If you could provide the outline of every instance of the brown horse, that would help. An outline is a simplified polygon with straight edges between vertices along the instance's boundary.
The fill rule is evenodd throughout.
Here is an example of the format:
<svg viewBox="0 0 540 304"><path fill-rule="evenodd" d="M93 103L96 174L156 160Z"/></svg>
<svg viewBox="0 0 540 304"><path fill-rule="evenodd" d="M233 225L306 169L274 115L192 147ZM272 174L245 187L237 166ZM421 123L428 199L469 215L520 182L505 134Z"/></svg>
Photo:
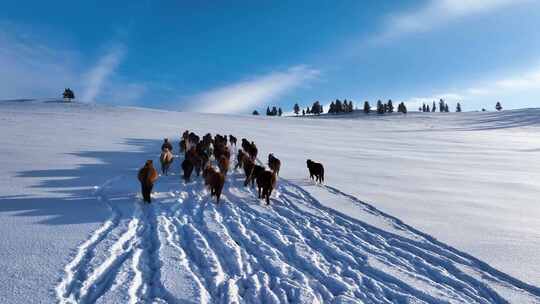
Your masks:
<svg viewBox="0 0 540 304"><path fill-rule="evenodd" d="M206 184L209 188L211 193L211 196L216 196L216 203L219 203L220 197L224 184L225 180L225 176L220 172L218 172L211 166L207 166L204 170L203 172L203 176L205 181L205 186Z"/></svg>
<svg viewBox="0 0 540 304"><path fill-rule="evenodd" d="M250 158L254 161L255 161L257 157L258 151L257 147L253 141L252 141L249 146L249 149L247 151Z"/></svg>
<svg viewBox="0 0 540 304"><path fill-rule="evenodd" d="M221 143L215 143L214 146L214 155L216 160L218 160L222 157L220 156L225 156L229 161L231 154L229 149L225 144Z"/></svg>
<svg viewBox="0 0 540 304"><path fill-rule="evenodd" d="M244 160L248 158L248 155L241 149L239 149L237 153L237 162L235 168L235 169L244 167L243 166Z"/></svg>
<svg viewBox="0 0 540 304"><path fill-rule="evenodd" d="M184 178L185 182L189 182L194 166L192 162L188 159L184 159L184 160L181 165L184 173Z"/></svg>
<svg viewBox="0 0 540 304"><path fill-rule="evenodd" d="M218 162L218 166L220 170L220 172L224 174L224 175L228 175L227 174L229 167L229 159L227 159L225 155L223 155L219 158Z"/></svg>
<svg viewBox="0 0 540 304"><path fill-rule="evenodd" d="M324 182L324 168L322 164L321 163L313 162L312 160L308 159L306 163L309 171L310 177L312 180L315 179L315 181L322 183Z"/></svg>
<svg viewBox="0 0 540 304"><path fill-rule="evenodd" d="M141 184L141 190L144 202L151 203L151 194L154 183L158 178L158 174L157 170L153 166L152 160L147 160L144 166L139 170L138 175L138 179Z"/></svg>
<svg viewBox="0 0 540 304"><path fill-rule="evenodd" d="M169 141L168 138L165 138L163 143L161 147L161 150L164 151L168 149L170 151L174 150L172 145Z"/></svg>
<svg viewBox="0 0 540 304"><path fill-rule="evenodd" d="M180 151L180 153L184 153L187 149L186 139L185 141L185 139L181 139L179 143Z"/></svg>
<svg viewBox="0 0 540 304"><path fill-rule="evenodd" d="M192 146L185 154L185 159L188 159L193 165L195 169L197 176L201 176L200 175L202 168L202 162L203 162L201 158L198 154L196 148L197 147Z"/></svg>
<svg viewBox="0 0 540 304"><path fill-rule="evenodd" d="M281 165L281 161L277 158L271 153L268 156L268 165L271 170L277 174L275 175L279 175L279 173Z"/></svg>
<svg viewBox="0 0 540 304"><path fill-rule="evenodd" d="M252 188L255 184L256 179L259 175L260 174L265 171L264 167L255 164L251 159L247 158L246 158L243 165L246 178L244 184L244 186L248 186L251 181L252 186Z"/></svg>
<svg viewBox="0 0 540 304"><path fill-rule="evenodd" d="M231 135L229 135L229 141L232 147L233 144L236 148L237 142L237 138L235 136Z"/></svg>
<svg viewBox="0 0 540 304"><path fill-rule="evenodd" d="M161 165L162 175L168 175L168 172L169 168L173 161L173 155L169 149L165 147L160 156L160 161Z"/></svg>
<svg viewBox="0 0 540 304"><path fill-rule="evenodd" d="M277 177L275 172L267 170L265 170L257 176L257 180L258 192L259 198L266 199L266 203L269 204L270 196L272 192L272 191L276 186Z"/></svg>

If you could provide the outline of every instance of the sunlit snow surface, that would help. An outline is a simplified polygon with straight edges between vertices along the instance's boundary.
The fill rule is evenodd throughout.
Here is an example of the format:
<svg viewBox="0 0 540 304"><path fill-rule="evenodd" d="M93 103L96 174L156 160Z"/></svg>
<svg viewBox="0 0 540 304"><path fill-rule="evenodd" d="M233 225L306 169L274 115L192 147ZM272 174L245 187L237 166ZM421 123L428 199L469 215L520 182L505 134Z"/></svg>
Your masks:
<svg viewBox="0 0 540 304"><path fill-rule="evenodd" d="M540 209L537 198L540 188L540 168L539 109L493 113L441 113L376 116L357 115L311 119L210 115L88 105L32 102L4 102L0 104L0 219L1 239L0 262L1 278L0 297L4 303L57 302L139 303L143 302L196 303L337 303L450 302L459 303L540 303ZM263 162L271 151L283 161L281 176L269 207L257 198L255 189L243 187L241 171L229 172L220 206L214 203L199 177L187 184L179 177L181 154L173 163L173 175L160 177L155 189L153 205L141 205L135 173L146 159L158 159L161 139L169 136L177 146L179 134L187 128L200 134L217 132L255 140ZM324 162L326 170L326 186L316 185L307 178L306 158Z"/></svg>

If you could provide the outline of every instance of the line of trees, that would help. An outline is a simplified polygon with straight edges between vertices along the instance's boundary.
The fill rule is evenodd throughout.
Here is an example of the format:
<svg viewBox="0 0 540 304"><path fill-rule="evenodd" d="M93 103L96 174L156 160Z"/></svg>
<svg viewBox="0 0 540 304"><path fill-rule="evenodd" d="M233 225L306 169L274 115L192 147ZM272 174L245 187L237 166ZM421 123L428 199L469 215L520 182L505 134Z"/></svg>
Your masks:
<svg viewBox="0 0 540 304"><path fill-rule="evenodd" d="M349 113L353 112L354 109L353 102L346 99L342 102L341 100L337 99L336 100L336 101L331 103L329 107L328 113L330 114Z"/></svg>
<svg viewBox="0 0 540 304"><path fill-rule="evenodd" d="M323 113L324 113L324 109L322 105L321 105L319 101L315 101L310 108L309 105L306 109L302 109L302 111L301 111L303 116L307 114L319 115ZM300 113L300 107L296 102L293 108L294 113L297 115Z"/></svg>
<svg viewBox="0 0 540 304"><path fill-rule="evenodd" d="M276 108L276 106L273 106L271 110L270 107L267 107L266 114L268 116L282 116L283 112L281 108L282 107Z"/></svg>
<svg viewBox="0 0 540 304"><path fill-rule="evenodd" d="M420 108L419 106L419 111L422 112L436 112L437 110L437 105L434 100L431 107L429 106L431 105L424 103ZM439 102L439 112L449 112L449 108L447 103L442 99L440 99ZM456 108L456 112L458 112L457 110L459 107L459 112L461 112L461 107L458 102L458 106Z"/></svg>
<svg viewBox="0 0 540 304"><path fill-rule="evenodd" d="M391 99L387 101L389 102L384 103L380 100L377 101L376 110L377 114L393 113L394 111L394 105L392 100ZM406 114L407 112L407 108L404 102L402 102L398 104L397 111L398 113L402 113ZM365 100L363 109L364 113L369 114L371 111L371 106L369 102L370 101L366 101Z"/></svg>
<svg viewBox="0 0 540 304"><path fill-rule="evenodd" d="M352 101L346 99L342 101L338 99L331 102L327 113L331 114L346 113L352 113L354 110L354 105ZM297 102L293 107L293 112L297 115L319 115L324 113L324 109L318 100L311 105L302 110ZM441 98L437 104L434 100L431 105L424 103L418 110L420 112L450 112L448 104ZM377 114L393 113L395 109L393 102L390 98L385 104L380 100L377 101L375 110ZM270 107L267 107L267 116L282 116L282 109L274 106L271 110ZM407 108L404 102L400 102L397 107L397 112L407 114ZM368 101L364 101L363 112L367 114L372 113L372 107ZM457 102L455 112L462 112L462 108L460 102ZM497 102L494 108L498 111L503 110L501 103ZM253 115L259 115L259 111L253 111Z"/></svg>

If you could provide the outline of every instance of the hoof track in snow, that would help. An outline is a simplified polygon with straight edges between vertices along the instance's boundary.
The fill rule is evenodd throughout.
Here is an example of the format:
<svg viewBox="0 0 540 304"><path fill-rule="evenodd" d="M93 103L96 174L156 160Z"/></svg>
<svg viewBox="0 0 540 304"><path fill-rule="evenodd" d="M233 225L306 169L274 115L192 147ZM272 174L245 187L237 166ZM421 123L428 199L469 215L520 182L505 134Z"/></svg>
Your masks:
<svg viewBox="0 0 540 304"><path fill-rule="evenodd" d="M160 178L152 205L142 204L135 196L137 189L123 195L108 196L106 190L96 193L111 210L111 216L77 248L73 258L66 266L56 290L59 303L119 302L142 303L330 303L473 303L540 302L540 290L511 277L468 255L450 247L363 202L332 187L311 185L302 187L281 178L268 207L258 197L255 189L243 187L242 175L233 171L228 176L220 204L216 205L198 177L189 183L179 182L179 175ZM309 188L323 191L338 202L351 202L371 216L390 224L391 229L385 229L347 216L323 205L310 193ZM107 187L114 187L115 180Z"/></svg>

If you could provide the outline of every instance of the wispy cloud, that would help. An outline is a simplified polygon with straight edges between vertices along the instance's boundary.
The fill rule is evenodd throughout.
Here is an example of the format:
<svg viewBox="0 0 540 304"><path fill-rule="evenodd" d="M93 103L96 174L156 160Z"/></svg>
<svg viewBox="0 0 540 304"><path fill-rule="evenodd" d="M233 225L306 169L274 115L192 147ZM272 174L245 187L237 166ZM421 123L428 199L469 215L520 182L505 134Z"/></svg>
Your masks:
<svg viewBox="0 0 540 304"><path fill-rule="evenodd" d="M425 5L415 10L399 14L390 15L387 19L383 30L373 37L373 41L378 42L385 41L409 33L429 31L439 26L444 25L457 19L479 14L483 14L491 12L495 10L514 5L518 5L532 0L431 0Z"/></svg>
<svg viewBox="0 0 540 304"><path fill-rule="evenodd" d="M75 84L77 77L76 69L77 53L52 47L45 44L37 37L35 37L31 34L10 24L2 23L0 26L0 66L2 70L0 74L0 98L51 97L59 96L63 87Z"/></svg>
<svg viewBox="0 0 540 304"><path fill-rule="evenodd" d="M85 76L85 87L81 97L81 101L94 102L102 90L106 81L115 71L123 59L125 52L125 47L119 44L112 47L100 58L95 66L91 68L89 72Z"/></svg>
<svg viewBox="0 0 540 304"><path fill-rule="evenodd" d="M251 110L255 107L272 101L286 93L307 83L307 82L316 78L320 75L320 71L303 65L298 65L290 68L284 71L279 71L257 76L250 79L231 84L202 93L190 98L193 102L189 104L187 108L191 111L211 113L239 113Z"/></svg>
<svg viewBox="0 0 540 304"><path fill-rule="evenodd" d="M0 74L0 99L23 98L60 98L62 92L65 87L70 87L75 90L76 99L81 101L94 102L102 102L126 105L137 104L148 90L147 84L141 82L130 82L114 73L125 58L127 47L116 39L106 50L101 57L94 61L84 57L82 52L65 46L54 45L35 34L29 29L15 24L0 21L0 66L2 70Z"/></svg>
<svg viewBox="0 0 540 304"><path fill-rule="evenodd" d="M495 78L479 82L471 85L460 90L438 94L432 94L432 96L407 98L407 104L413 108L417 107L423 103L431 103L431 101L442 98L450 102L455 102L462 101L469 109L473 109L486 106L486 103L493 103L499 100L510 102L511 107L521 107L532 106L537 96L540 96L540 65L535 68L526 71L516 72L512 76Z"/></svg>

